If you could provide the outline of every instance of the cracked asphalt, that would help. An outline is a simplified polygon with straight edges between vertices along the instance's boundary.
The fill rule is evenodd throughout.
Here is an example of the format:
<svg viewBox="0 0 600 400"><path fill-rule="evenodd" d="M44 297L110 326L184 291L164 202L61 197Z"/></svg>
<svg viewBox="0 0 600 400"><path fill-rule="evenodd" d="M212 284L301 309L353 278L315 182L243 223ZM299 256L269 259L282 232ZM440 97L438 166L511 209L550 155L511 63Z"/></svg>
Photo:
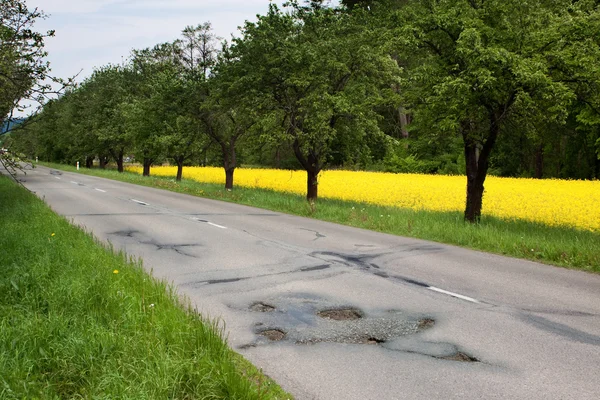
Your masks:
<svg viewBox="0 0 600 400"><path fill-rule="evenodd" d="M248 207L220 202L40 167L21 177L23 183L58 212L116 248L143 259L145 267L157 277L171 281L203 314L223 320L230 344L299 399L600 399L600 381L596 375L600 362L600 276L428 242L382 234ZM355 309L362 318L338 321L318 316L321 310ZM270 329L282 332L269 338L261 334Z"/></svg>

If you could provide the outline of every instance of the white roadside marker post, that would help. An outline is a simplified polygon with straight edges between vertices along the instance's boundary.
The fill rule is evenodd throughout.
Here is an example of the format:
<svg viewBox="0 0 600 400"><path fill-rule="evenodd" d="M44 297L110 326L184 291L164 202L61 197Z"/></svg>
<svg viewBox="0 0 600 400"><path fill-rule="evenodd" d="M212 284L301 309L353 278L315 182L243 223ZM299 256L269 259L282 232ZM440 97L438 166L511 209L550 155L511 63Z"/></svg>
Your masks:
<svg viewBox="0 0 600 400"><path fill-rule="evenodd" d="M76 169L79 170L80 168L79 161L77 161L76 165Z"/></svg>

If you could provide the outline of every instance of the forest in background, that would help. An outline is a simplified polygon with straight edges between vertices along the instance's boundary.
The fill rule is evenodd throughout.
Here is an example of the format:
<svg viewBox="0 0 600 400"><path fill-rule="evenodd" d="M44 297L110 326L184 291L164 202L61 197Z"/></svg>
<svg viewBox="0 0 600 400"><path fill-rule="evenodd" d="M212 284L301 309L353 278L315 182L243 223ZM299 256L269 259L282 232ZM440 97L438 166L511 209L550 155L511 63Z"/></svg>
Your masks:
<svg viewBox="0 0 600 400"><path fill-rule="evenodd" d="M600 177L600 17L598 1L502 0L376 0L368 1L344 1L336 8L322 1L290 2L281 8L272 3L267 14L243 25L239 37L228 43L215 36L209 22L185 28L177 40L133 51L124 64L100 66L90 77L47 104L31 121L12 133L13 149L41 160L92 166L95 158L103 168L112 159L120 171L129 156L144 166L144 175L150 175L151 166L166 161L181 168L185 165L218 165L224 168L227 189L233 187L235 168L239 165L307 170L307 198L317 199L317 176L323 168L336 168L441 174L463 174L467 176L466 220L479 219L485 178L489 174L514 177L596 179Z"/></svg>

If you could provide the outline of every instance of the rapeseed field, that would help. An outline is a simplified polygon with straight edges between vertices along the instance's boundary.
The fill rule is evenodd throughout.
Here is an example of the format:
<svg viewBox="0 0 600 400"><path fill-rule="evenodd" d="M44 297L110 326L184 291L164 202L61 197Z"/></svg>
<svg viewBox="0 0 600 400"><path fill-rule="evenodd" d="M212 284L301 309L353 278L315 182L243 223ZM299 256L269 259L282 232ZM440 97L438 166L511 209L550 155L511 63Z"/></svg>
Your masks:
<svg viewBox="0 0 600 400"><path fill-rule="evenodd" d="M520 219L543 223L552 226L568 226L600 233L600 181L572 181L551 179L541 180L533 179L488 177L485 186L483 213L509 220ZM464 211L466 180L465 176L454 176L348 171L323 171L319 177L319 197L355 201L418 210L445 211ZM240 168L235 171L234 184L242 187L270 189L282 192L306 194L306 172L300 171L265 169L246 169ZM225 175L222 168L212 167L185 167L182 177L202 182L224 184ZM176 176L176 167L154 167L151 174L162 176ZM130 166L129 171L141 173L141 168Z"/></svg>

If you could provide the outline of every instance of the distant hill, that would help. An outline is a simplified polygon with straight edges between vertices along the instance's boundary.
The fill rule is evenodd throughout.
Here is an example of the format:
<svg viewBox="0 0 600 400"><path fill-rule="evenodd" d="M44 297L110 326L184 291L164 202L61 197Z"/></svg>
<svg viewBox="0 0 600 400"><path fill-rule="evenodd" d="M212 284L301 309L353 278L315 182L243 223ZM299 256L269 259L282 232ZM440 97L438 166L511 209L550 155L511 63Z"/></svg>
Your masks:
<svg viewBox="0 0 600 400"><path fill-rule="evenodd" d="M22 118L14 118L12 119L4 122L0 127L0 135L4 134L15 128L17 126L21 124L26 119Z"/></svg>

